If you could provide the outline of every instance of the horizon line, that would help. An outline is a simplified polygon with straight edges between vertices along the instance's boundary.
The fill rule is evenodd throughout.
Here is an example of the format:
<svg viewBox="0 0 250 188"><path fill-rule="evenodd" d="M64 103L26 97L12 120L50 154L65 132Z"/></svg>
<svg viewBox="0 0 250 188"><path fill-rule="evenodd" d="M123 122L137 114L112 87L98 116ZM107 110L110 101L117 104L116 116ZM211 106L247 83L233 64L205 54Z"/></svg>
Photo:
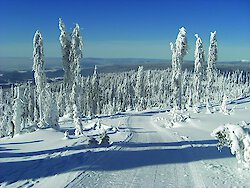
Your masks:
<svg viewBox="0 0 250 188"><path fill-rule="evenodd" d="M82 58L82 60L87 59L136 59L153 60L164 60L171 61L171 59L163 58L151 58L145 57L147 58L143 57L86 57ZM217 61L218 63L221 62L246 62L244 63L250 62L250 60L244 59L240 59L242 60L221 60ZM33 57L21 56L11 57L13 56L0 56L0 60L2 58L22 58L33 59ZM44 57L44 59L53 58L63 58L59 56L51 56L49 57ZM193 61L195 60L191 60L187 59L188 60L184 60L184 62L187 61ZM205 62L207 62L206 60Z"/></svg>

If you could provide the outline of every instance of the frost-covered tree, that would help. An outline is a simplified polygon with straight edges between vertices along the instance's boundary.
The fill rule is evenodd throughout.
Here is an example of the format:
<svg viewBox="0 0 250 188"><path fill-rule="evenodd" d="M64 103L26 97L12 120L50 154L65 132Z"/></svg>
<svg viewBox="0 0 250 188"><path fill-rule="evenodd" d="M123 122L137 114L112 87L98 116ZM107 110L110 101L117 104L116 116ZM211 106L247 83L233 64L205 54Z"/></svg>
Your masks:
<svg viewBox="0 0 250 188"><path fill-rule="evenodd" d="M16 99L14 100L13 113L14 111L13 115L13 119L12 120L14 124L14 134L19 134L21 130L22 118L24 112L23 107L23 103L20 97L20 94L19 89L20 89L18 86L18 90Z"/></svg>
<svg viewBox="0 0 250 188"><path fill-rule="evenodd" d="M61 32L59 39L60 41L63 59L62 58L64 73L65 71L64 77L64 81L66 89L65 91L66 91L64 98L65 98L66 108L66 113L68 114L72 114L73 108L73 104L79 105L79 103L75 101L79 99L78 95L79 87L81 83L81 78L80 74L81 74L80 62L82 58L83 41L80 32L80 28L78 24L77 23L71 34L71 39L70 37L67 33L63 22L62 19L59 19L59 28ZM75 88L71 88L74 84L75 82ZM77 92L73 91L73 89L77 90ZM74 95L73 99L72 95Z"/></svg>
<svg viewBox="0 0 250 188"><path fill-rule="evenodd" d="M229 115L229 111L227 107L228 97L225 95L224 94L223 100L220 107L220 112L226 115Z"/></svg>
<svg viewBox="0 0 250 188"><path fill-rule="evenodd" d="M44 124L45 122L46 126L51 127L57 129L59 128L58 119L59 121L59 115L57 106L56 102L55 97L50 90L50 88L47 88L46 91L46 99L44 107Z"/></svg>
<svg viewBox="0 0 250 188"><path fill-rule="evenodd" d="M0 114L1 118L3 115L3 106L4 108L3 99L3 89L4 88L0 87Z"/></svg>
<svg viewBox="0 0 250 188"><path fill-rule="evenodd" d="M35 81L37 97L38 97L39 115L39 121L42 127L43 117L43 106L45 101L44 94L45 96L44 92L47 82L44 66L44 58L43 39L41 33L38 31L36 31L33 41L33 68Z"/></svg>
<svg viewBox="0 0 250 188"><path fill-rule="evenodd" d="M219 150L221 150L223 146L229 147L230 149L232 154L235 155L239 163L243 164L245 168L250 168L250 133L249 126L239 125L228 124L217 127L210 135L218 139L219 143L217 145Z"/></svg>
<svg viewBox="0 0 250 188"><path fill-rule="evenodd" d="M199 37L197 33L195 36L197 38L196 43L195 53L194 72L194 81L193 85L194 89L193 88L195 104L195 108L197 108L200 106L201 100L202 89L201 84L203 77L203 65L205 60L204 55L204 53L202 41L200 37Z"/></svg>
<svg viewBox="0 0 250 188"><path fill-rule="evenodd" d="M101 113L100 110L100 93L99 80L99 76L97 71L97 67L95 66L93 75L91 83L91 87L92 105L91 104L92 110L92 115L100 114Z"/></svg>
<svg viewBox="0 0 250 188"><path fill-rule="evenodd" d="M76 84L79 84L80 80L80 72L81 74L80 62L83 56L82 52L83 48L83 43L80 31L80 28L78 24L77 23L75 27L73 30L71 38L71 42L70 59L71 63L70 66L72 77L72 81L76 82Z"/></svg>
<svg viewBox="0 0 250 188"><path fill-rule="evenodd" d="M80 116L78 108L76 104L74 104L73 107L74 112L72 113L74 113L73 117L75 126L75 135L78 136L82 135L83 133L83 128L80 118Z"/></svg>
<svg viewBox="0 0 250 188"><path fill-rule="evenodd" d="M66 31L65 25L62 20L63 19L59 18L59 23L60 35L59 39L61 46L62 58L62 62L64 73L64 82L66 87L69 87L71 85L72 81L71 75L70 62L70 57L71 45L71 41L70 41L68 33Z"/></svg>
<svg viewBox="0 0 250 188"><path fill-rule="evenodd" d="M144 77L143 70L143 66L139 66L138 70L136 74L136 78L135 93L135 101L136 105L135 107L137 111L139 111L145 109L144 98L144 88L143 81Z"/></svg>
<svg viewBox="0 0 250 188"><path fill-rule="evenodd" d="M215 80L217 73L216 67L217 55L218 50L217 49L216 30L215 32L211 32L210 38L210 42L208 54L207 68L206 72L207 74L206 78L207 77L206 95L208 105L212 105L210 103L211 99L212 101L214 96L213 93L215 92L213 87L216 80Z"/></svg>
<svg viewBox="0 0 250 188"><path fill-rule="evenodd" d="M182 94L182 90L181 92L182 86L182 80L181 76L182 72L181 68L182 68L183 59L187 52L187 43L186 30L183 26L181 29L180 27L179 33L178 35L175 43L170 43L171 48L172 52L172 85L172 95L173 99L174 107L175 108L179 110L183 107L181 105L182 99L181 101Z"/></svg>

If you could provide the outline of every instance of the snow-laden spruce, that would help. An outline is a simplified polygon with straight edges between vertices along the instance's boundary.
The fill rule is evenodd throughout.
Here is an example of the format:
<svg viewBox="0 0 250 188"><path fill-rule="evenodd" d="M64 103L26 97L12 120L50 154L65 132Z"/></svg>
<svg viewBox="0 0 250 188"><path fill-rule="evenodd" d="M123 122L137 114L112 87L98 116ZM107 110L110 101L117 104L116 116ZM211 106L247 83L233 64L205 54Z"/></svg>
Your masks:
<svg viewBox="0 0 250 188"><path fill-rule="evenodd" d="M90 100L91 106L92 107L91 114L89 115L93 116L101 113L100 108L101 108L100 105L100 95L99 80L99 76L97 70L97 66L95 66L93 75L91 83L92 87L91 88L91 97L92 95L91 102Z"/></svg>
<svg viewBox="0 0 250 188"><path fill-rule="evenodd" d="M220 112L226 115L229 115L229 109L227 108L228 98L225 94L223 97L223 98L220 108Z"/></svg>
<svg viewBox="0 0 250 188"><path fill-rule="evenodd" d="M21 130L21 127L24 110L23 107L23 102L20 97L20 91L18 86L17 91L17 96L15 100L14 99L13 111L14 109L13 116L13 120L12 120L14 124L14 134L19 134Z"/></svg>
<svg viewBox="0 0 250 188"><path fill-rule="evenodd" d="M71 41L70 41L68 33L67 34L66 29L65 24L64 24L62 19L60 17L59 22L60 35L59 40L61 45L62 59L62 64L64 72L64 82L66 87L69 87L72 83L71 73L70 64L70 57L71 45Z"/></svg>
<svg viewBox="0 0 250 188"><path fill-rule="evenodd" d="M78 136L83 135L83 127L81 122L79 110L76 104L73 105L73 110L74 110L73 112L74 116L73 116L75 128L75 135Z"/></svg>
<svg viewBox="0 0 250 188"><path fill-rule="evenodd" d="M43 39L41 34L38 30L35 34L33 42L33 62L34 60L33 68L35 81L36 89L36 94L38 102L39 114L39 121L38 123L40 127L51 127L58 128L58 112L56 102L54 98L51 93L52 91L50 87L47 83L47 79L45 74L44 63Z"/></svg>
<svg viewBox="0 0 250 188"><path fill-rule="evenodd" d="M80 66L80 62L83 56L82 52L83 48L83 43L80 31L80 28L78 24L77 23L75 27L73 30L71 38L71 42L70 59L71 63L70 66L72 77L72 81L79 85L80 79L81 70Z"/></svg>
<svg viewBox="0 0 250 188"><path fill-rule="evenodd" d="M44 119L44 104L46 99L45 94L45 88L47 83L47 79L45 74L44 63L44 56L43 41L42 34L38 31L36 31L33 41L33 66L34 76L36 88L37 98L38 102L39 114L39 123L41 127L45 126Z"/></svg>
<svg viewBox="0 0 250 188"><path fill-rule="evenodd" d="M144 76L143 73L143 66L139 66L137 73L136 79L135 92L135 102L136 104L135 109L138 111L144 110L145 109L144 96L144 91L143 76Z"/></svg>
<svg viewBox="0 0 250 188"><path fill-rule="evenodd" d="M61 89L64 90L64 97L60 99L62 103L61 107L62 107L66 108L63 110L59 109L60 115L63 111L66 114L70 115L72 118L73 109L73 105L75 104L79 106L81 101L82 102L79 98L79 96L80 92L79 87L81 81L81 72L80 63L83 56L82 52L83 48L83 43L79 25L77 23L73 30L70 36L68 34L66 30L65 25L60 17L59 22L60 35L59 40L61 45L62 57L62 61L64 73L64 88Z"/></svg>
<svg viewBox="0 0 250 188"><path fill-rule="evenodd" d="M219 127L214 130L211 134L211 135L219 140L218 147L219 150L221 150L223 146L229 147L231 151L232 154L235 155L238 162L243 164L245 168L250 168L250 131L249 126L239 125L230 124L226 124Z"/></svg>
<svg viewBox="0 0 250 188"><path fill-rule="evenodd" d="M201 103L201 99L202 89L201 84L203 77L203 66L205 59L204 55L203 44L201 38L200 38L197 33L195 36L197 38L196 43L195 53L194 72L194 81L193 86L195 109L196 112L199 107L200 107Z"/></svg>
<svg viewBox="0 0 250 188"><path fill-rule="evenodd" d="M179 29L179 31L175 44L171 43L170 44L172 52L172 92L174 107L175 108L179 110L181 110L182 106L181 107L182 99L182 89L181 91L182 85L182 67L183 59L187 52L187 44L186 29L183 27Z"/></svg>
<svg viewBox="0 0 250 188"><path fill-rule="evenodd" d="M216 62L218 57L217 58L217 53L218 51L217 46L216 31L212 32L211 31L210 39L210 43L208 53L207 67L206 74L207 83L206 90L206 94L207 106L209 107L211 106L210 102L214 100L214 95L213 95L215 91L214 90L214 85L217 72L216 66Z"/></svg>

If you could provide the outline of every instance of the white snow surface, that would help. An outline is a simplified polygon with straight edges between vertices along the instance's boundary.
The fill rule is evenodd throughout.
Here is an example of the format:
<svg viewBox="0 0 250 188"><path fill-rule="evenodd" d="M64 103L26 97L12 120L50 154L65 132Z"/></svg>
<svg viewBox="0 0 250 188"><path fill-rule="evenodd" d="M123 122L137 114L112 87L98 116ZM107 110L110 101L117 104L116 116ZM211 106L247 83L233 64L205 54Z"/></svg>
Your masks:
<svg viewBox="0 0 250 188"><path fill-rule="evenodd" d="M171 112L163 110L154 109L141 112L132 111L111 116L105 116L90 120L83 120L84 136L75 137L73 121L67 118L60 118L61 132L53 129L41 129L34 132L17 135L12 138L0 138L0 187L116 187L250 187L250 171L242 168L228 148L223 148L220 153L217 149L217 141L209 135L212 131L223 124L241 124L243 120L249 127L250 119L249 113L250 105L250 98L235 100L226 106L232 110L228 116L219 112L221 106L215 106L216 111L210 114L206 113L206 109L202 108L199 113L194 113L192 109L182 113L189 117L183 122L175 122L171 124ZM109 147L105 146L88 146L88 137L98 138L105 130L109 136L112 143ZM64 133L68 129L70 139L64 138Z"/></svg>

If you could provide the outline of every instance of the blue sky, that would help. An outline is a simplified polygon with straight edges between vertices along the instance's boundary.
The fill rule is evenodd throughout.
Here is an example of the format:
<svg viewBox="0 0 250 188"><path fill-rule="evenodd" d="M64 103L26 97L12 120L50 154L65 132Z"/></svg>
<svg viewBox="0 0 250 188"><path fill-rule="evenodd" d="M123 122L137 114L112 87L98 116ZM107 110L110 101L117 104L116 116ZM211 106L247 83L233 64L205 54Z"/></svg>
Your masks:
<svg viewBox="0 0 250 188"><path fill-rule="evenodd" d="M186 27L188 35L189 53L185 59L192 60L194 55L195 33L199 34L203 40L206 53L207 52L210 32L216 30L219 50L219 61L225 61L246 59L250 60L250 0L146 0L76 0L72 1L60 0L41 1L27 0L0 0L0 57L32 57L32 42L33 36L36 30L40 30L43 34L45 49L45 56L50 57L61 57L60 48L58 39L59 35L58 22L60 16L64 21L68 30L73 29L75 22L80 25L84 41L84 57L108 57L115 58L119 57L158 58L171 59L171 53L169 45L170 41L175 41L179 28L182 26Z"/></svg>

